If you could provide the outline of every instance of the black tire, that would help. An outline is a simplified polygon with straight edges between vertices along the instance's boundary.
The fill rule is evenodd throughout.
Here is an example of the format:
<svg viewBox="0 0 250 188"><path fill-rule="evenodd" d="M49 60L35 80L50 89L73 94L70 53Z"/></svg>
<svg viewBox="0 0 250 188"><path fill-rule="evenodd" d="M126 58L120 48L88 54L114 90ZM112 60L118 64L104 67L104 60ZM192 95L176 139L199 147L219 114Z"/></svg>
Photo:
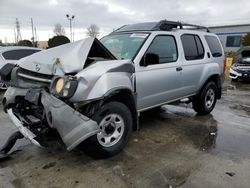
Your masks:
<svg viewBox="0 0 250 188"><path fill-rule="evenodd" d="M198 114L199 115L206 115L210 113L214 108L218 97L218 89L215 83L213 82L208 82L202 90L197 96L195 96L192 103L193 103L193 108ZM213 103L212 101L208 107L206 104L206 100L208 100L207 94L209 93L207 92L214 92L214 98Z"/></svg>
<svg viewBox="0 0 250 188"><path fill-rule="evenodd" d="M131 112L127 106L119 102L110 102L103 105L95 114L92 118L94 120L100 125L100 124L104 119L106 117L113 114L116 114L122 118L124 123L124 129L123 134L121 134L119 141L113 145L108 147L106 147L100 144L101 143L98 141L98 137L99 136L95 135L86 140L83 144L83 148L87 154L95 158L105 158L113 156L117 154L122 151L123 147L124 148L128 141L128 139L132 129L132 122L133 124Z"/></svg>

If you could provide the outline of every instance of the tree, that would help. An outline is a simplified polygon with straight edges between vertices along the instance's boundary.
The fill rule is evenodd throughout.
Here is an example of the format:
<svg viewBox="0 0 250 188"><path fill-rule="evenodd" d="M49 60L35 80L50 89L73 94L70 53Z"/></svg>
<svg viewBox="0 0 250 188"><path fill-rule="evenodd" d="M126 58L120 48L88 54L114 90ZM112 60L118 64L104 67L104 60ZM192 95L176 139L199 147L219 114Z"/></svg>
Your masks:
<svg viewBox="0 0 250 188"><path fill-rule="evenodd" d="M16 44L19 46L27 46L32 47L33 46L31 41L27 40L21 40Z"/></svg>
<svg viewBox="0 0 250 188"><path fill-rule="evenodd" d="M247 33L242 39L241 44L242 42L242 46L250 46L250 33Z"/></svg>
<svg viewBox="0 0 250 188"><path fill-rule="evenodd" d="M58 23L57 25L56 23L53 31L56 36L65 36L65 31L61 24Z"/></svg>
<svg viewBox="0 0 250 188"><path fill-rule="evenodd" d="M97 25L93 24L91 24L90 27L87 28L87 35L91 37L97 37L99 34L100 29L99 28Z"/></svg>
<svg viewBox="0 0 250 188"><path fill-rule="evenodd" d="M54 36L53 38L49 39L48 44L49 48L50 48L62 45L63 44L70 43L70 40L65 36Z"/></svg>

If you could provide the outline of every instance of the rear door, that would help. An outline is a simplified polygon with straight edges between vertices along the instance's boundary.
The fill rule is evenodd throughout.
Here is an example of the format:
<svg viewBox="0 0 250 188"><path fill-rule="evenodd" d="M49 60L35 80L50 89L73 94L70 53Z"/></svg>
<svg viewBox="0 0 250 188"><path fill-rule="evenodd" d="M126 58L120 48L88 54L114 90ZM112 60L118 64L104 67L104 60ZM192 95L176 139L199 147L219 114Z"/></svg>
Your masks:
<svg viewBox="0 0 250 188"><path fill-rule="evenodd" d="M157 55L159 58L159 62L153 62L147 66L137 65L136 70L136 85L138 96L138 109L141 111L161 104L179 97L180 93L179 91L182 87L181 76L180 64L178 56L178 48L175 37L172 35L156 35L152 40L149 46L145 50L143 57L141 59L140 64L148 53Z"/></svg>
<svg viewBox="0 0 250 188"><path fill-rule="evenodd" d="M182 63L182 67L183 69L182 73L183 79L183 86L182 90L184 95L191 95L196 93L200 86L199 85L203 70L206 62L205 59L207 59L205 55L205 49L201 39L199 35L191 34L185 34L181 35L181 43L182 41L184 59Z"/></svg>

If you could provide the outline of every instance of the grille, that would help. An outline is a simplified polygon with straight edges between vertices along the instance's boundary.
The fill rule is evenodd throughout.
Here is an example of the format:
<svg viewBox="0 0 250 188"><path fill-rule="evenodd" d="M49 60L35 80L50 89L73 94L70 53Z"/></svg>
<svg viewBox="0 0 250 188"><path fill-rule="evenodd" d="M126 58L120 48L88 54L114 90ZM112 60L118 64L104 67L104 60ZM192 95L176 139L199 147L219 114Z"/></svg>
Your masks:
<svg viewBox="0 0 250 188"><path fill-rule="evenodd" d="M51 83L51 81L53 77L53 75L48 75L35 72L31 71L21 68L19 68L17 74L20 77L30 80L41 82L47 83Z"/></svg>

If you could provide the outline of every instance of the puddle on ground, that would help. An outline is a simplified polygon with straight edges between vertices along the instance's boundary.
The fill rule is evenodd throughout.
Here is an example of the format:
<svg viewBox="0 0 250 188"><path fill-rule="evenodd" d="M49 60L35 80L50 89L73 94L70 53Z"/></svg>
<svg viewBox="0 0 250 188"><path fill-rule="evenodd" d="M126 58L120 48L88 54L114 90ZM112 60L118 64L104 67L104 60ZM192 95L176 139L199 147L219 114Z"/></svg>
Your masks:
<svg viewBox="0 0 250 188"><path fill-rule="evenodd" d="M165 123L168 129L174 130L174 133L181 135L190 141L191 141L194 146L202 151L210 152L211 154L218 155L222 155L231 159L236 160L243 158L250 158L250 152L248 146L250 142L250 123L249 119L250 115L250 106L242 104L238 104L236 105L229 105L225 107L221 108L215 108L213 112L209 115L205 116L196 116L196 113L192 110L190 105L179 106L165 105L159 112L159 109L146 112L142 116L142 122L149 124L155 124L151 122L157 122L161 118L161 122Z"/></svg>

